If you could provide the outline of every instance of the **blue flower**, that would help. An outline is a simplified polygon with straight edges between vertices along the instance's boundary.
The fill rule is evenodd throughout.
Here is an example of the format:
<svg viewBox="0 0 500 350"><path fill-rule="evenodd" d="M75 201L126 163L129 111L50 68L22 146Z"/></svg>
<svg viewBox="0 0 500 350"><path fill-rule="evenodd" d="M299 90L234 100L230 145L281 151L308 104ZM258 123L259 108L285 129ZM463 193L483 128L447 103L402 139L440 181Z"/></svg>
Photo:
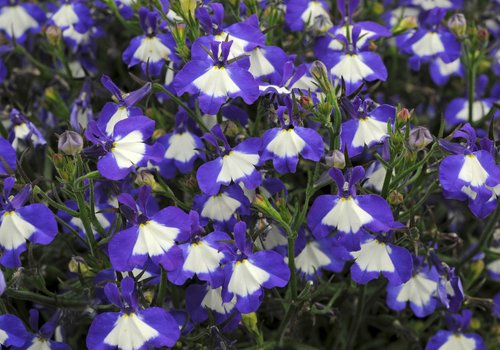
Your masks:
<svg viewBox="0 0 500 350"><path fill-rule="evenodd" d="M109 136L99 127L97 122L93 121L90 122L85 132L85 136L93 145L100 157L96 166L103 177L113 180L120 180L124 178L138 167L146 165L149 160L157 161L161 159L164 150L162 145L157 143L152 146L144 142L151 137L154 131L155 122L144 116L136 116L138 117L124 119L116 123L113 129L113 133Z"/></svg>
<svg viewBox="0 0 500 350"><path fill-rule="evenodd" d="M138 302L137 291L133 278L125 277L121 282L121 297L117 286L112 283L107 283L104 289L109 301L120 308L121 312L106 312L95 317L87 335L87 345L88 349L105 350L113 350L117 348L121 350L145 350L151 347L157 348L174 346L180 336L179 326L173 317L166 311L160 307L141 308Z"/></svg>
<svg viewBox="0 0 500 350"><path fill-rule="evenodd" d="M214 41L211 45L212 59L194 59L186 64L177 74L174 79L173 85L179 97L186 92L192 95L199 94L199 102L200 108L204 113L211 114L217 114L222 104L226 102L228 98L232 98L241 97L247 104L251 104L256 101L259 96L259 91L258 84L250 72L246 69L240 67L237 62L228 61L228 57L233 41L223 42L222 43Z"/></svg>
<svg viewBox="0 0 500 350"><path fill-rule="evenodd" d="M365 146L369 148L376 144L382 143L385 139L389 137L388 130L388 120L392 124L396 116L396 109L392 106L386 104L378 105L370 99L362 100L356 96L353 101L349 101L346 97L342 99L342 106L351 119L342 123L341 137L343 146L347 148L349 156L353 157L362 153Z"/></svg>
<svg viewBox="0 0 500 350"><path fill-rule="evenodd" d="M223 301L222 296L222 287L215 288L207 284L203 285L199 284L191 284L186 289L186 308L191 318L197 323L201 323L205 321L209 318L209 312L213 313L216 324L224 324L223 331L226 332L230 332L236 329L241 320L241 313L235 308L236 300L236 295L229 301Z"/></svg>
<svg viewBox="0 0 500 350"><path fill-rule="evenodd" d="M205 235L205 231L199 221L199 214L191 210L190 215L191 229L190 236L187 242L179 245L179 247L182 251L182 260L177 269L169 273L168 277L171 282L177 285L182 285L186 280L192 278L195 274L201 281L207 281L214 288L221 286L224 278L224 273L221 267L222 262L226 259L226 254L224 250L227 250L224 242L228 242L230 238L225 232L215 231Z"/></svg>
<svg viewBox="0 0 500 350"><path fill-rule="evenodd" d="M424 350L453 349L487 350L482 339L478 334L472 333L464 333L470 322L472 316L472 312L468 310L464 310L461 315L457 314L447 315L446 320L448 330L440 330L429 340Z"/></svg>
<svg viewBox="0 0 500 350"><path fill-rule="evenodd" d="M325 32L332 26L329 13L329 7L325 1L321 0L288 0L286 3L286 8L285 19L286 23L292 31L301 31L305 29L317 29L318 31Z"/></svg>
<svg viewBox="0 0 500 350"><path fill-rule="evenodd" d="M330 271L340 273L343 269L346 261L352 259L349 253L337 240L332 237L327 237L319 239L313 239L309 232L304 233L301 231L296 242L295 264L298 272L307 280L316 280L322 273L322 271Z"/></svg>
<svg viewBox="0 0 500 350"><path fill-rule="evenodd" d="M127 93L121 91L111 79L110 77L103 75L101 78L102 85L111 93L118 103L112 102L107 102L101 111L101 112L98 122L99 127L108 135L112 135L115 125L120 121L129 118L129 117L142 116L143 112L140 108L135 106L140 100L150 93L151 89L151 84L147 83L137 90Z"/></svg>
<svg viewBox="0 0 500 350"><path fill-rule="evenodd" d="M299 155L306 159L313 161L319 161L323 155L324 151L323 141L320 135L314 129L301 127L292 117L286 125L284 119L285 107L278 108L278 116L281 124L281 128L273 128L266 131L262 137L262 150L261 161L272 160L274 168L280 173L295 173L299 159Z"/></svg>
<svg viewBox="0 0 500 350"><path fill-rule="evenodd" d="M365 284L374 279L377 279L381 274L388 279L390 285L400 285L408 281L412 275L412 256L405 248L397 246L388 242L390 235L385 237L381 236L375 237L363 231L360 235L361 249L350 253L355 260L351 268L351 276L354 281L360 284Z"/></svg>
<svg viewBox="0 0 500 350"><path fill-rule="evenodd" d="M13 315L9 314L5 314L0 316L0 345L7 347L12 346L17 347L21 347L29 339L29 335L23 322L17 317Z"/></svg>
<svg viewBox="0 0 500 350"><path fill-rule="evenodd" d="M261 138L250 138L245 140L232 149L229 144L218 123L212 130L212 134L205 135L205 139L211 143L219 153L219 157L211 161L207 162L198 168L196 177L200 188L203 192L210 195L214 195L218 193L221 185L230 185L232 182L237 183L241 182L249 189L255 189L261 184L262 178L261 174L255 167L259 162L260 158L259 153L261 142ZM224 148L223 152L220 151L217 139L213 135L217 136L224 144Z"/></svg>
<svg viewBox="0 0 500 350"><path fill-rule="evenodd" d="M489 215L496 207L497 197L500 193L500 166L496 165L495 160L492 154L493 148L489 146L490 142L484 139L480 142L480 148L476 144L476 133L470 124L467 124L458 131L454 133L453 138L464 138L466 141L466 147L443 140L440 141L442 147L454 154L443 159L439 168L439 179L443 189L443 193L445 197L463 201L468 200L470 210L479 218L483 218Z"/></svg>
<svg viewBox="0 0 500 350"><path fill-rule="evenodd" d="M413 275L409 280L401 284L396 285L392 284L387 286L387 303L390 308L396 311L401 311L405 309L408 302L412 310L417 317L425 317L433 313L439 303L437 296L440 277L435 267L423 264L422 259L414 258Z"/></svg>
<svg viewBox="0 0 500 350"><path fill-rule="evenodd" d="M148 257L168 271L174 270L182 261L182 251L177 245L177 241L184 241L189 237L190 229L189 216L179 208L173 207L167 207L155 213L150 213L147 206L151 196L151 189L148 185L140 189L137 202L127 193L119 194L118 199L121 204L122 210L126 215L130 226L114 235L109 244L108 250L111 263L117 271L131 271L135 266L144 265Z"/></svg>
<svg viewBox="0 0 500 350"><path fill-rule="evenodd" d="M320 195L314 202L309 211L308 218L308 224L314 236L320 238L327 236L336 227L340 239L345 240L346 247L350 250L355 250L359 249L359 240L362 236L356 235L365 229L375 232L386 232L391 229L401 227L401 224L395 222L389 205L384 198L377 195L356 195L356 184L364 177L364 170L360 165L350 170L348 170L346 179L339 169L333 168L329 171L330 176L334 179L337 185L338 191L338 195Z"/></svg>
<svg viewBox="0 0 500 350"><path fill-rule="evenodd" d="M19 4L18 0L2 0L0 3L0 31L3 31L7 35L9 39L14 40L18 43L24 43L28 33L35 33L40 31L42 23L46 20L45 13L38 6L32 3L23 3Z"/></svg>
<svg viewBox="0 0 500 350"><path fill-rule="evenodd" d="M490 97L484 97L486 88L488 84L488 79L486 75L480 75L476 81L475 94L472 104L472 123L478 123L489 114L495 102L498 100L500 91L493 89ZM444 114L447 122L453 125L469 121L469 102L468 98L458 97L460 98L454 98L447 106ZM493 119L500 117L500 113L496 112L493 115Z"/></svg>
<svg viewBox="0 0 500 350"><path fill-rule="evenodd" d="M16 157L16 151L8 141L2 137L0 137L0 175L8 175L15 171L17 166Z"/></svg>
<svg viewBox="0 0 500 350"><path fill-rule="evenodd" d="M71 350L71 348L66 344L62 342L51 340L58 325L60 319L61 313L60 311L55 312L52 316L46 323L39 327L39 312L36 308L29 311L29 321L31 329L39 331L33 334L28 334L27 338L24 344L16 349L35 349L58 350ZM17 331L21 330L18 325Z"/></svg>
<svg viewBox="0 0 500 350"><path fill-rule="evenodd" d="M140 23L145 35L134 37L127 48L123 53L123 61L127 64L129 68L140 64L144 74L149 73L150 76L155 77L159 76L167 61L176 61L178 58L175 53L175 41L171 33L158 33L158 22L160 18L159 14L154 11L150 11L143 7L139 11Z"/></svg>
<svg viewBox="0 0 500 350"><path fill-rule="evenodd" d="M205 159L205 155L199 150L203 149L203 143L197 135L188 130L188 123L187 114L184 110L180 110L176 116L176 125L174 131L159 138L157 142L164 146L165 152L162 160L156 163L160 169L160 174L167 179L171 179L175 177L177 171L183 174L187 174L193 170L194 164L197 159Z"/></svg>
<svg viewBox="0 0 500 350"><path fill-rule="evenodd" d="M10 194L15 182L14 178L10 177L4 180L3 200L0 203L0 246L3 250L3 254L0 258L0 264L10 268L15 268L21 266L20 255L26 248L26 240L36 244L50 244L58 232L57 223L52 212L43 204L37 203L24 206L31 193L31 186L27 185L16 195L11 198Z"/></svg>
<svg viewBox="0 0 500 350"><path fill-rule="evenodd" d="M249 200L245 195L242 189L237 185L231 185L222 189L218 194L212 195L203 194L195 196L194 201L194 209L200 213L202 224L206 224L207 220L213 220L215 229L223 231L232 228L236 222L236 214L245 215L250 215L250 204Z"/></svg>
<svg viewBox="0 0 500 350"><path fill-rule="evenodd" d="M225 280L222 295L222 299L225 303L231 301L234 296L236 296L236 308L243 313L248 313L257 311L261 303L264 296L263 288L267 288L282 287L286 286L290 277L290 271L281 255L273 251L261 251L254 253L252 251L252 243L246 237L246 223L240 222L234 226L234 237L237 250L231 263L226 264L224 269L225 273Z"/></svg>
<svg viewBox="0 0 500 350"><path fill-rule="evenodd" d="M11 129L9 133L9 140L14 148L17 150L23 150L26 144L28 145L32 144L36 147L45 145L47 143L40 130L19 111L14 108L9 115L10 120L12 124Z"/></svg>
<svg viewBox="0 0 500 350"><path fill-rule="evenodd" d="M76 100L73 103L70 114L70 121L72 128L76 131L80 132L87 127L89 121L93 119L93 114L91 105L90 100L90 80L86 79L83 85L80 93Z"/></svg>
<svg viewBox="0 0 500 350"><path fill-rule="evenodd" d="M454 35L446 28L439 24L446 14L446 10L435 8L433 10L423 13L420 17L421 26L410 36L400 44L402 52L412 55L409 61L410 67L414 70L419 70L422 62L426 63L438 57L442 59L444 63L449 63L454 61L459 58L461 53L460 44Z"/></svg>

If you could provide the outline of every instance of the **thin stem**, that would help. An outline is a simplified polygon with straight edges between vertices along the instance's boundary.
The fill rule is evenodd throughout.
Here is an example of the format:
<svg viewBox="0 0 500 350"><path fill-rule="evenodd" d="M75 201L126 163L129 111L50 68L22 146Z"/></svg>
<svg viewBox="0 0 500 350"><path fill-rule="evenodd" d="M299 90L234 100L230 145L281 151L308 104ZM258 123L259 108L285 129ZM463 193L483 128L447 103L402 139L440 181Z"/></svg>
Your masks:
<svg viewBox="0 0 500 350"><path fill-rule="evenodd" d="M19 290L11 289L10 288L6 290L4 295L14 299L27 301L34 302L44 305L49 306L64 307L71 308L84 308L88 306L88 301L73 297L71 298L54 295L53 297L45 296L28 291Z"/></svg>

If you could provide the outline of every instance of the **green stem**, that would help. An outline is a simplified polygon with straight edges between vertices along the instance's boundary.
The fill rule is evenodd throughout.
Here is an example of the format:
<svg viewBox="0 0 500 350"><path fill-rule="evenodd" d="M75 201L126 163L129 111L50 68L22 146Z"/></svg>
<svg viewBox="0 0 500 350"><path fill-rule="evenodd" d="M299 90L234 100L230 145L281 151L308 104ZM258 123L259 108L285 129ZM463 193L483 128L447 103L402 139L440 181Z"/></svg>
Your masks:
<svg viewBox="0 0 500 350"><path fill-rule="evenodd" d="M28 291L19 290L11 289L7 289L4 295L14 299L27 301L34 302L44 305L49 306L64 307L71 308L83 308L87 307L88 303L86 300L82 300L77 298L70 298L62 297L55 295L53 297L45 296Z"/></svg>
<svg viewBox="0 0 500 350"><path fill-rule="evenodd" d="M358 304L356 310L354 314L355 320L354 325L351 330L350 332L349 339L347 345L347 349L353 349L354 345L356 344L356 340L363 317L365 304L366 285L362 285Z"/></svg>
<svg viewBox="0 0 500 350"><path fill-rule="evenodd" d="M167 284L167 277L166 272L163 267L159 267L161 268L161 277L157 295L156 302L156 306L161 307L163 307L163 304L165 299Z"/></svg>
<svg viewBox="0 0 500 350"><path fill-rule="evenodd" d="M36 186L33 189L33 194L35 195L39 195L45 199L49 204L50 205L59 210L65 211L65 212L74 217L79 217L80 215L78 212L71 209L66 206L55 201L46 194L40 187Z"/></svg>
<svg viewBox="0 0 500 350"><path fill-rule="evenodd" d="M476 69L476 65L475 61L471 61L469 66L468 69L468 119L469 123L473 124L473 107L475 96L475 91Z"/></svg>
<svg viewBox="0 0 500 350"><path fill-rule="evenodd" d="M96 243L91 223L89 219L90 218L90 214L84 198L83 192L78 191L74 193L78 205L79 211L79 216L81 220L85 230L87 241L91 255L95 257L94 248Z"/></svg>

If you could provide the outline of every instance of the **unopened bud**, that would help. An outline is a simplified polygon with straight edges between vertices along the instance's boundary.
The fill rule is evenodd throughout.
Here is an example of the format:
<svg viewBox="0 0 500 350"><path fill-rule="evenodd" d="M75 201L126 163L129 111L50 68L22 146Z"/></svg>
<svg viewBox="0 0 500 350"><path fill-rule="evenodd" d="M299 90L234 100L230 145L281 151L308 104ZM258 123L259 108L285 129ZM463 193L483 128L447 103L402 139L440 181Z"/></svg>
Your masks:
<svg viewBox="0 0 500 350"><path fill-rule="evenodd" d="M52 159L53 163L56 168L60 168L64 163L64 155L59 153L56 153L52 155Z"/></svg>
<svg viewBox="0 0 500 350"><path fill-rule="evenodd" d="M392 205L398 205L404 202L404 198L402 194L396 191L394 191L390 193L387 199L388 203Z"/></svg>
<svg viewBox="0 0 500 350"><path fill-rule="evenodd" d="M465 16L461 13L457 13L452 16L448 21L448 27L452 33L453 32L458 38L463 38L465 35L467 28L467 24Z"/></svg>
<svg viewBox="0 0 500 350"><path fill-rule="evenodd" d="M406 108L402 108L397 114L397 120L403 123L406 123L411 117L411 112Z"/></svg>
<svg viewBox="0 0 500 350"><path fill-rule="evenodd" d="M68 265L68 268L70 272L75 273L79 273L83 275L88 275L89 273L89 268L85 261L82 257L77 256L73 256L75 257L72 257Z"/></svg>
<svg viewBox="0 0 500 350"><path fill-rule="evenodd" d="M344 169L346 165L345 156L341 151L337 150L334 150L325 156L325 161L327 166L330 167L334 167L340 169Z"/></svg>
<svg viewBox="0 0 500 350"><path fill-rule="evenodd" d="M154 188L156 184L156 179L155 181L154 175L147 170L143 169L138 171L135 179L135 183L139 186L144 186L146 185L152 187L150 188Z"/></svg>
<svg viewBox="0 0 500 350"><path fill-rule="evenodd" d="M83 139L81 135L76 132L68 130L63 133L59 138L58 143L58 150L67 155L72 155L72 156L76 155L80 153L83 147Z"/></svg>
<svg viewBox="0 0 500 350"><path fill-rule="evenodd" d="M408 142L410 149L414 151L422 150L423 149L429 144L433 141L432 135L428 129L424 127L417 127L411 131Z"/></svg>
<svg viewBox="0 0 500 350"><path fill-rule="evenodd" d="M484 43L488 42L490 34L489 33L488 29L484 28L479 28L479 29L477 33L478 40L483 43Z"/></svg>
<svg viewBox="0 0 500 350"><path fill-rule="evenodd" d="M396 29L398 30L396 31L404 31L415 28L418 26L417 19L415 16L405 16L400 22Z"/></svg>
<svg viewBox="0 0 500 350"><path fill-rule="evenodd" d="M55 46L59 44L61 40L62 35L62 31L61 28L55 25L51 25L46 28L45 33L46 37L50 44Z"/></svg>
<svg viewBox="0 0 500 350"><path fill-rule="evenodd" d="M155 141L166 134L166 131L163 129L157 129L153 132L152 139L154 141Z"/></svg>
<svg viewBox="0 0 500 350"><path fill-rule="evenodd" d="M328 73L327 69L324 63L318 60L315 60L311 65L310 70L309 70L312 76L318 79L320 79L322 77L327 77Z"/></svg>
<svg viewBox="0 0 500 350"><path fill-rule="evenodd" d="M299 103L302 107L306 109L313 106L313 103L311 97L303 95L299 99Z"/></svg>

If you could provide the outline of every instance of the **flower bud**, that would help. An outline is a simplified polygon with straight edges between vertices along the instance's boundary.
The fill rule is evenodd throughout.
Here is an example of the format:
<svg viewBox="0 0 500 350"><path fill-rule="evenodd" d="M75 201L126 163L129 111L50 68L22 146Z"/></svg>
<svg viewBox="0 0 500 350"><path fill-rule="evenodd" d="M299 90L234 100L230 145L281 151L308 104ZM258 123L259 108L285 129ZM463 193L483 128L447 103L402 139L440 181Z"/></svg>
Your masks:
<svg viewBox="0 0 500 350"><path fill-rule="evenodd" d="M66 131L59 137L58 144L58 150L67 155L72 155L72 156L76 155L80 153L83 147L83 139L81 135L73 131Z"/></svg>
<svg viewBox="0 0 500 350"><path fill-rule="evenodd" d="M157 129L153 132L152 139L154 141L155 141L166 134L166 131L163 129Z"/></svg>
<svg viewBox="0 0 500 350"><path fill-rule="evenodd" d="M458 38L463 38L465 35L467 28L467 23L465 17L462 13L457 13L450 17L448 21L448 27L452 33L453 32Z"/></svg>
<svg viewBox="0 0 500 350"><path fill-rule="evenodd" d="M324 63L318 60L315 60L311 65L310 70L309 70L312 76L318 79L322 77L327 77L328 73L327 69Z"/></svg>
<svg viewBox="0 0 500 350"><path fill-rule="evenodd" d="M390 193L387 199L388 203L392 205L398 205L404 202L404 198L402 194L396 191L394 191Z"/></svg>
<svg viewBox="0 0 500 350"><path fill-rule="evenodd" d="M313 107L313 103L311 97L303 95L304 96L300 96L299 100L299 104L305 109L309 109L307 108Z"/></svg>
<svg viewBox="0 0 500 350"><path fill-rule="evenodd" d="M61 40L62 35L62 31L61 28L55 25L51 25L46 28L45 33L47 39L51 45L55 46L59 44Z"/></svg>
<svg viewBox="0 0 500 350"><path fill-rule="evenodd" d="M432 135L428 129L424 127L417 127L411 131L408 142L410 149L414 151L422 150L423 149L429 144L433 141Z"/></svg>
<svg viewBox="0 0 500 350"><path fill-rule="evenodd" d="M340 169L344 169L346 165L345 157L343 153L338 150L334 150L325 156L325 161L327 166L330 167L334 167Z"/></svg>
<svg viewBox="0 0 500 350"><path fill-rule="evenodd" d="M488 30L489 29L483 28L479 28L479 29L477 33L478 40L482 43L487 43L489 39L490 34Z"/></svg>
<svg viewBox="0 0 500 350"><path fill-rule="evenodd" d="M147 170L143 169L138 171L135 179L135 183L139 186L143 186L147 185L151 187L152 188L154 188L156 184L156 181L153 174Z"/></svg>
<svg viewBox="0 0 500 350"><path fill-rule="evenodd" d="M397 120L403 123L406 123L411 117L411 112L406 108L402 108L397 114Z"/></svg>
<svg viewBox="0 0 500 350"><path fill-rule="evenodd" d="M74 258L73 256L68 264L68 268L70 272L75 273L80 273L85 276L87 276L91 273L88 266L83 258L78 256L74 256Z"/></svg>
<svg viewBox="0 0 500 350"><path fill-rule="evenodd" d="M417 19L415 16L405 16L393 30L395 32L403 32L407 30L415 28L418 26Z"/></svg>

